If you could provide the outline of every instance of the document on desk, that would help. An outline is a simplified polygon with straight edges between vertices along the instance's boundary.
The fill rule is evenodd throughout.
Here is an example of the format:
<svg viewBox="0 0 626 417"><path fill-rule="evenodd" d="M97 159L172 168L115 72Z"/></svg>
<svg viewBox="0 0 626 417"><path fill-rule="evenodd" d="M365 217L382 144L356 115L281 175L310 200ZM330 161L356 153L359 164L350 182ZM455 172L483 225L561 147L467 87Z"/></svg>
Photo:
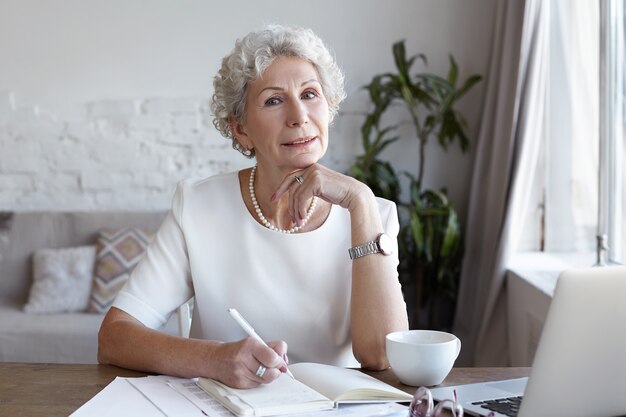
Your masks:
<svg viewBox="0 0 626 417"><path fill-rule="evenodd" d="M207 394L201 396L195 395L196 401L192 401L182 392L176 388L173 384L188 385L195 385L195 380L161 375L162 376L150 376L142 378L129 378L128 382L139 391L148 399L167 417L232 417L232 414L214 399Z"/></svg>
<svg viewBox="0 0 626 417"><path fill-rule="evenodd" d="M187 379L161 375L136 378L126 378L118 377L108 385L99 393L73 413L69 417L107 417L111 416L122 417L151 416L178 417L233 417L232 413L213 398L197 386L194 379ZM396 412L406 413L407 407L394 403L380 403L378 404L348 405L330 410L299 414L298 417L356 417L375 416L379 417L396 416Z"/></svg>
<svg viewBox="0 0 626 417"><path fill-rule="evenodd" d="M72 417L90 417L109 416L126 417L146 415L158 416L163 414L154 406L152 402L145 397L137 390L131 386L125 378L118 377L108 385L100 392L76 411L69 416Z"/></svg>
<svg viewBox="0 0 626 417"><path fill-rule="evenodd" d="M188 400L192 404L203 412L206 416L213 417L232 417L233 415L229 410L224 407L215 399L199 387L196 385L196 379L170 379L168 381L168 386L173 389Z"/></svg>
<svg viewBox="0 0 626 417"><path fill-rule="evenodd" d="M90 400L69 417L104 417L114 416L119 417L154 416L177 417L202 417L207 416L212 417L233 416L229 413L224 415L225 408L218 404L214 412L208 404L204 408L205 412L167 384L169 380L174 381L180 379L169 376L151 376L140 378L124 378L118 377Z"/></svg>

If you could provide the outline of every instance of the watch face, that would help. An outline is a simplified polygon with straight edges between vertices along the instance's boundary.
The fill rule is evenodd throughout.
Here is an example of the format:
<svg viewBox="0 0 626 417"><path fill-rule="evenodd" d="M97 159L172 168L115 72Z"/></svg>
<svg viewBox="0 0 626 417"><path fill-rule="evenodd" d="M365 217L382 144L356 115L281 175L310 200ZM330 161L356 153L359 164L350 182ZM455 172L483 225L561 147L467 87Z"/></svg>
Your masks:
<svg viewBox="0 0 626 417"><path fill-rule="evenodd" d="M383 233L379 237L378 241L380 250L382 254L387 255L391 255L393 252L393 244L391 239L387 234Z"/></svg>

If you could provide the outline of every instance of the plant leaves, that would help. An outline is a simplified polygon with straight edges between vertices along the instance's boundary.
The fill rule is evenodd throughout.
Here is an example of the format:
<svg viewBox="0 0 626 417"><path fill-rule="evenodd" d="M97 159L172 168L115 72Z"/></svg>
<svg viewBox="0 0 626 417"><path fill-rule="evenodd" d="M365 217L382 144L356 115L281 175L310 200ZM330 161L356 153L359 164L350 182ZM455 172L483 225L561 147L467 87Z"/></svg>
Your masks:
<svg viewBox="0 0 626 417"><path fill-rule="evenodd" d="M400 140L394 125L381 127L381 121L391 106L400 105L408 111L419 145L420 152L424 152L424 146L432 135L444 150L456 142L465 153L470 145L466 130L466 122L454 105L483 78L476 74L468 77L458 89L460 69L453 56L449 55L449 68L445 78L431 73L410 73L419 59L427 66L426 55L417 54L407 59L406 41L402 40L393 44L392 51L395 67L395 71L375 75L366 87L372 107L366 115L361 128L364 153L357 157L350 171L354 177L367 184L376 195L395 201L400 211L402 225L399 236L400 268L413 274L419 269L422 275L420 300L431 303L433 297L455 297L463 252L463 243L461 225L444 189L436 190L422 188L424 166L417 166L418 178L413 177L410 173L403 173L409 180L409 196L406 202L400 200L400 181L391 164L380 159L380 154L392 144ZM421 162L429 160L421 153L417 158ZM403 283L411 280L401 279Z"/></svg>
<svg viewBox="0 0 626 417"><path fill-rule="evenodd" d="M396 67L398 70L398 74L404 83L408 83L408 63L406 59L405 41L401 40L393 44L392 50Z"/></svg>
<svg viewBox="0 0 626 417"><path fill-rule="evenodd" d="M449 55L450 66L450 70L449 70L447 79L448 81L453 87L456 86L457 79L458 75L458 66L452 55Z"/></svg>
<svg viewBox="0 0 626 417"><path fill-rule="evenodd" d="M474 75L470 76L463 84L455 93L454 95L454 99L455 101L459 99L463 96L476 84L480 81L482 80L482 76L478 75Z"/></svg>
<svg viewBox="0 0 626 417"><path fill-rule="evenodd" d="M441 256L444 258L448 257L453 251L456 247L458 241L460 237L460 227L457 218L456 213L451 206L448 206L447 224L446 224L444 232L444 236L441 248Z"/></svg>

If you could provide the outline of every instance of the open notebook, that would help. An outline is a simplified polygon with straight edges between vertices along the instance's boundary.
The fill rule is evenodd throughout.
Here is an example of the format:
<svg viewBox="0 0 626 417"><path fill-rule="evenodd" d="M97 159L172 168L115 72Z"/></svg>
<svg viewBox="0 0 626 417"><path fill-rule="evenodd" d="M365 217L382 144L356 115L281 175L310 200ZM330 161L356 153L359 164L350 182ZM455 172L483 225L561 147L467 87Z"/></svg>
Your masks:
<svg viewBox="0 0 626 417"><path fill-rule="evenodd" d="M211 379L199 378L197 384L237 416L264 416L316 411L335 408L338 403L399 402L410 402L413 396L357 370L315 363L299 363L288 366L295 379L284 374L270 384L265 384L253 389L234 389Z"/></svg>
<svg viewBox="0 0 626 417"><path fill-rule="evenodd" d="M541 417L567 416L572 417L626 416L626 266L567 270L560 275L554 295L535 356L529 378L436 388L430 390L436 400L451 398L455 389L461 406L471 415L486 416L492 407L496 416ZM522 401L505 413L505 402L516 403Z"/></svg>

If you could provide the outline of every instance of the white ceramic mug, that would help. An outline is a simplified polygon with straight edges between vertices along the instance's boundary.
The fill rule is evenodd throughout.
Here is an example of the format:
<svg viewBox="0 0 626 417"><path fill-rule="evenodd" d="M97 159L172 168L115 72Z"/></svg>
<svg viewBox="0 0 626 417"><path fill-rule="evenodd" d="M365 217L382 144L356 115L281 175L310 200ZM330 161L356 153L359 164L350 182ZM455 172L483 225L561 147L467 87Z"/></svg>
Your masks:
<svg viewBox="0 0 626 417"><path fill-rule="evenodd" d="M454 363L460 352L462 342L454 335L446 332L427 330L410 330L390 333L386 337L386 350L388 359L395 374L402 383L413 386L431 386L441 384L452 368Z"/></svg>

